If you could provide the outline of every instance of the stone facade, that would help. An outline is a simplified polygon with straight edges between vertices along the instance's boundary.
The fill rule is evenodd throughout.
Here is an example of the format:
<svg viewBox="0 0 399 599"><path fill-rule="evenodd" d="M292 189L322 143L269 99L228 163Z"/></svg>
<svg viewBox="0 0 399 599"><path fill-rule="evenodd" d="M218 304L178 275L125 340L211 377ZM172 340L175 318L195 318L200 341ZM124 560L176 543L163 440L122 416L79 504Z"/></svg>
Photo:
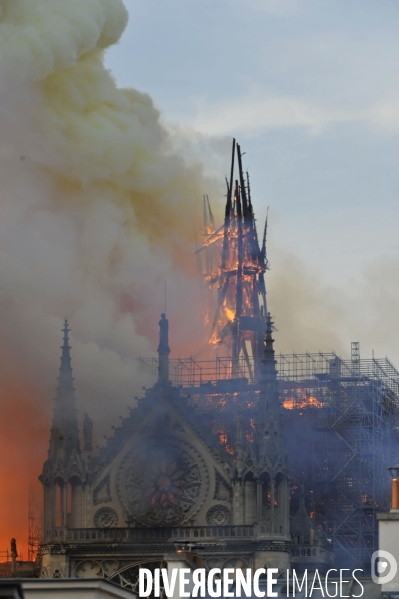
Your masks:
<svg viewBox="0 0 399 599"><path fill-rule="evenodd" d="M164 555L180 546L201 552L205 567L277 567L283 572L289 565L292 544L289 519L289 471L285 456L274 356L271 321L268 317L261 379L252 438L245 434L241 415L234 415L235 429L232 449L221 443L219 436L198 415L195 410L168 380L168 324L164 315L160 322L159 381L149 389L96 457L91 456L92 423L86 415L83 427L84 443L81 451L77 422L67 323L65 323L60 373L48 454L41 477L44 490L44 537L41 547L42 577L106 578L134 591L137 586L139 566L159 567Z"/></svg>

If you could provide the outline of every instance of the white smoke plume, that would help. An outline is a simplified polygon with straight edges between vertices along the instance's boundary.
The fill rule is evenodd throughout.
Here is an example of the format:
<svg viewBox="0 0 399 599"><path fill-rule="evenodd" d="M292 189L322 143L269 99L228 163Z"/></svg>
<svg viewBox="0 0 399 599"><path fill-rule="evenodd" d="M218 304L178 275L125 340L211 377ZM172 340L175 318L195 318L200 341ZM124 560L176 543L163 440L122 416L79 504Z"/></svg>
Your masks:
<svg viewBox="0 0 399 599"><path fill-rule="evenodd" d="M1 450L13 457L0 468L2 513L26 512L28 469L36 476L40 473L48 443L52 403L59 361L63 319L70 319L72 356L80 416L88 410L102 434L124 414L148 379L136 366L135 357L155 354L159 317L164 308L164 281L167 281L172 350L175 356L186 354L206 341L200 319L193 319L198 300L198 286L192 252L203 191L215 191L214 183L205 177L202 167L171 151L172 144L149 95L130 89L119 89L103 64L103 50L119 40L127 21L127 10L120 0L0 0L0 246L1 268L0 301L0 344L2 392ZM11 537L25 534L13 520L15 528L0 530L1 550Z"/></svg>

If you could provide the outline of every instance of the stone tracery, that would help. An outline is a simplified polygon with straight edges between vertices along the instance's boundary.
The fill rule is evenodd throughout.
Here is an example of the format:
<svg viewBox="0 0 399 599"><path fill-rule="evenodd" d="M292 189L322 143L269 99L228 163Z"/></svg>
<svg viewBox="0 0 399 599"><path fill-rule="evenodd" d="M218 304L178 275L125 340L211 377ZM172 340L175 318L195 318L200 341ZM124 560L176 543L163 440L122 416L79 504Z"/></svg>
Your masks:
<svg viewBox="0 0 399 599"><path fill-rule="evenodd" d="M172 525L179 524L200 510L205 489L204 482L202 458L190 447L185 448L181 447L182 443L173 439L162 441L160 447L154 444L149 447L133 449L126 457L121 466L118 479L117 489L120 500L127 513L135 520L145 525Z"/></svg>

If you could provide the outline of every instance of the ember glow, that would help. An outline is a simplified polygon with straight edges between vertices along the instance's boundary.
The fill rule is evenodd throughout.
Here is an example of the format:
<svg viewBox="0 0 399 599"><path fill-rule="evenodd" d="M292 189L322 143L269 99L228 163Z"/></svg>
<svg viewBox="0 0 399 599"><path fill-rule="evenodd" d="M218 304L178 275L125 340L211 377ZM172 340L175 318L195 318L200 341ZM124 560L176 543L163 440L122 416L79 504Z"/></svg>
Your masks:
<svg viewBox="0 0 399 599"><path fill-rule="evenodd" d="M283 408L290 410L296 409L315 408L320 408L324 407L324 403L323 403L318 400L313 396L307 394L305 390L299 389L297 392L296 396L292 395L292 396L287 397L283 403Z"/></svg>
<svg viewBox="0 0 399 599"><path fill-rule="evenodd" d="M227 432L225 430L221 430L219 431L218 432L219 440L222 446L224 446L225 451L230 455L234 455L235 454L234 449L230 444L229 446L229 440Z"/></svg>
<svg viewBox="0 0 399 599"><path fill-rule="evenodd" d="M10 541L14 536L17 540L17 547L19 558L28 559L27 537L28 519L28 498L29 484L33 487L34 493L41 497L41 486L37 479L37 468L46 452L47 446L48 423L43 410L44 405L43 390L23 369L16 371L15 365L4 352L0 352L0 364L2 416L0 422L0 450L2 458L0 462L0 510L3 515L0 531L0 549L2 557L1 561L5 560L3 551L10 550Z"/></svg>

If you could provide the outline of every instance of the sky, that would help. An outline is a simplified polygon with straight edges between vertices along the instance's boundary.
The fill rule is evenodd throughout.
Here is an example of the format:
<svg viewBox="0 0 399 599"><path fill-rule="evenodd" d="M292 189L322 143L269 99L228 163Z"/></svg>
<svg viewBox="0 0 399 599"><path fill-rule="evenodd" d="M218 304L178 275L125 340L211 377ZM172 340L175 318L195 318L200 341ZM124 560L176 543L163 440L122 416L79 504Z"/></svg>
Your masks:
<svg viewBox="0 0 399 599"><path fill-rule="evenodd" d="M399 363L396 339L399 315L393 323L399 296L398 188L399 80L399 4L394 0L227 0L195 2L191 0L125 0L131 18L120 43L107 51L106 62L120 86L131 86L149 93L162 115L162 121L179 135L191 140L200 154L208 153L222 179L229 168L228 146L234 135L246 153L245 162L250 172L256 215L262 224L269 205L270 295L277 269L300 271L302 284L313 286L321 301L325 298L343 313L341 337L343 351L349 350L349 341L360 339L366 358L375 347L381 356L388 354Z"/></svg>

